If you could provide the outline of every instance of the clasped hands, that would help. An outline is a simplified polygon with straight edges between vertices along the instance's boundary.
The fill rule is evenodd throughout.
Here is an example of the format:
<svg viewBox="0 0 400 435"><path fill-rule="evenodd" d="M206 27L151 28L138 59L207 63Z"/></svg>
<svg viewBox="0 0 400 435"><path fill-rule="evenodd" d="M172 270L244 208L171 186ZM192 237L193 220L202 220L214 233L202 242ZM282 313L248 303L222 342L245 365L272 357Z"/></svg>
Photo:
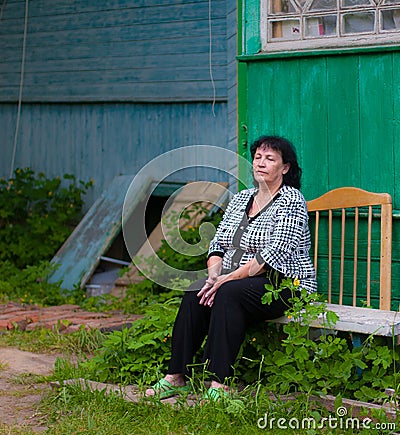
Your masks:
<svg viewBox="0 0 400 435"><path fill-rule="evenodd" d="M218 289L223 283L229 280L228 275L210 274L206 281L204 285L199 292L197 296L200 298L199 304L211 307L212 305Z"/></svg>

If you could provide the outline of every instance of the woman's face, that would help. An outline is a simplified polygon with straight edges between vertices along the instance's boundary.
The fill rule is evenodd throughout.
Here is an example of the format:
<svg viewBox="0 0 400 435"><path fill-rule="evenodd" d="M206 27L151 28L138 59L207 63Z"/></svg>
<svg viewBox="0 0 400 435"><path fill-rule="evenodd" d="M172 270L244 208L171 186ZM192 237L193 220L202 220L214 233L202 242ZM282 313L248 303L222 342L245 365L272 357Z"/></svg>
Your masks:
<svg viewBox="0 0 400 435"><path fill-rule="evenodd" d="M290 166L289 163L283 163L281 153L269 147L258 147L255 153L253 161L253 171L255 180L259 183L266 183L270 187L281 186L283 179L283 175L288 172Z"/></svg>

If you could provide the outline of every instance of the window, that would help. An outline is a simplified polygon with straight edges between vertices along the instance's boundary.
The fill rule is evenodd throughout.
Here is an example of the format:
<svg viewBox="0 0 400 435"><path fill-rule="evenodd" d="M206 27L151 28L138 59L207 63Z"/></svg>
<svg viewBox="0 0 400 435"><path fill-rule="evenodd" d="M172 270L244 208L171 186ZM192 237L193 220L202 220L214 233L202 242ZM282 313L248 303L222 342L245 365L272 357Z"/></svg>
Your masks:
<svg viewBox="0 0 400 435"><path fill-rule="evenodd" d="M261 0L261 32L264 51L288 50L292 49L365 45L400 42L400 0Z"/></svg>

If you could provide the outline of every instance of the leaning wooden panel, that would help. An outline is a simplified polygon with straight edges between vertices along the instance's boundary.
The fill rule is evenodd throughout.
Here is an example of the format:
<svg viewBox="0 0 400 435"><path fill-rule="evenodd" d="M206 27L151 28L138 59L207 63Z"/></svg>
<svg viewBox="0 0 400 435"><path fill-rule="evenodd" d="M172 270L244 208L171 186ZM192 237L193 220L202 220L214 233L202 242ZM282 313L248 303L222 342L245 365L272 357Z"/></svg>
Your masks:
<svg viewBox="0 0 400 435"><path fill-rule="evenodd" d="M122 212L126 193L134 177L130 176L117 176L92 206L53 258L51 263L59 267L49 276L49 282L62 282L61 287L66 290L72 290L77 286L83 288L90 278L99 264L101 256L105 254L122 228ZM153 180L149 177L143 177L142 183L137 183L137 189L134 201L132 203L130 211L134 210L149 189Z"/></svg>

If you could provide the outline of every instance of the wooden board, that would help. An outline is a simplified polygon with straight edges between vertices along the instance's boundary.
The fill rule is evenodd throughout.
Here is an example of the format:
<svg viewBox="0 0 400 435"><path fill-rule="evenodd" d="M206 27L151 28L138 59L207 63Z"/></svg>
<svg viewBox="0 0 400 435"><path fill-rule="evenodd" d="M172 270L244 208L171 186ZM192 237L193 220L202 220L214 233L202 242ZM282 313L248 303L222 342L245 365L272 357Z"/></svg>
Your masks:
<svg viewBox="0 0 400 435"><path fill-rule="evenodd" d="M133 179L133 176L119 176L114 179L106 190L92 206L76 228L54 257L52 263L58 265L58 269L50 276L49 281L53 283L62 281L61 288L71 290L77 286L83 288L95 270L100 261L100 257L105 254L120 231L122 226L122 211L126 193ZM150 188L153 180L149 177L145 177L142 183L135 183L137 190L130 208L131 213Z"/></svg>
<svg viewBox="0 0 400 435"><path fill-rule="evenodd" d="M332 304L327 304L327 310L335 312L340 318L333 327L328 325L324 317L322 316L311 323L312 327L333 329L335 330L370 335L374 335L391 337L400 335L400 314L394 311L373 309L369 308L348 306ZM286 324L291 320L285 316L270 321L274 323Z"/></svg>

